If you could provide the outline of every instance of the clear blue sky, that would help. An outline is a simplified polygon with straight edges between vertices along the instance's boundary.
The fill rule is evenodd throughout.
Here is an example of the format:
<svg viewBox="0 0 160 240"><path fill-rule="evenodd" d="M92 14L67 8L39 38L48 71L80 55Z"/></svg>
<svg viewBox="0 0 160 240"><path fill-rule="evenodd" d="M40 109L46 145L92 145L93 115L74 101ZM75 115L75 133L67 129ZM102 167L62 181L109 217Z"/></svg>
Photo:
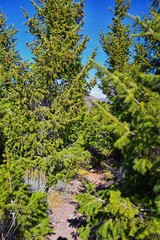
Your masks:
<svg viewBox="0 0 160 240"><path fill-rule="evenodd" d="M99 43L99 31L107 32L108 26L112 21L112 14L109 9L114 7L114 0L85 0L85 22L84 29L83 33L90 36L90 40L84 53L83 62L87 62L87 57L91 54L94 48L98 47L98 52L96 57L96 61L101 62L99 63L104 64L106 58L101 47ZM23 24L25 20L22 13L21 6L28 10L30 16L34 15L34 9L32 5L29 0L0 0L0 7L2 11L6 14L9 23L13 24L18 31L17 35L18 41L17 48L22 56L27 59L31 58L30 52L26 46L26 42L31 42L31 36L26 33L26 28ZM131 0L131 9L128 11L134 15L138 15L142 16L142 14L148 13L148 8L151 4L151 0ZM101 96L96 87L92 92L93 95L98 97ZM131 22L131 19L126 19L126 22Z"/></svg>

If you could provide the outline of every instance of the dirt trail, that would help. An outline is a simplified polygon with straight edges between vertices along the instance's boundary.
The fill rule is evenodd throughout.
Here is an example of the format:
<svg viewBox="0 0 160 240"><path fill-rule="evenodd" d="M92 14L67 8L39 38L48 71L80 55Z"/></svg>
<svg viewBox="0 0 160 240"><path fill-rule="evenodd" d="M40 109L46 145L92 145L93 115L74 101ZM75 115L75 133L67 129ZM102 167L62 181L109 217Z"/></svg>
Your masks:
<svg viewBox="0 0 160 240"><path fill-rule="evenodd" d="M54 232L50 237L49 235L48 240L81 240L78 236L77 232L77 228L84 222L83 216L79 215L76 210L77 206L77 204L75 200L75 195L79 193L82 189L83 188L82 184L79 179L75 179L71 181L71 183L72 193L66 196L66 194L62 195L62 201L56 206L52 208L53 215L52 220L52 226L54 230ZM90 172L85 178L89 181L93 182L97 185L101 184L102 185L106 184L106 180L103 180L103 175L95 172Z"/></svg>

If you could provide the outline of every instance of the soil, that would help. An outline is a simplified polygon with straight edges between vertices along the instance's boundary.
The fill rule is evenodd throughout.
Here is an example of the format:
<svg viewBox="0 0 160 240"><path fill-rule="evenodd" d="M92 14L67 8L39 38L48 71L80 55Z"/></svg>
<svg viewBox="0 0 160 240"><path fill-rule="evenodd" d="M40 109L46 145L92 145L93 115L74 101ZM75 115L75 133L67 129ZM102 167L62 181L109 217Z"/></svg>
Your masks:
<svg viewBox="0 0 160 240"><path fill-rule="evenodd" d="M80 179L73 179L70 183L71 188L71 192L70 193L62 192L57 194L61 197L57 198L59 203L52 205L51 226L55 232L46 239L50 240L82 240L78 237L77 228L83 224L85 220L83 216L80 215L77 211L77 203L75 200L75 196L83 190L83 186ZM97 187L106 187L110 184L105 180L104 179L103 174L97 172L92 170L89 174L85 176L85 179L97 185Z"/></svg>

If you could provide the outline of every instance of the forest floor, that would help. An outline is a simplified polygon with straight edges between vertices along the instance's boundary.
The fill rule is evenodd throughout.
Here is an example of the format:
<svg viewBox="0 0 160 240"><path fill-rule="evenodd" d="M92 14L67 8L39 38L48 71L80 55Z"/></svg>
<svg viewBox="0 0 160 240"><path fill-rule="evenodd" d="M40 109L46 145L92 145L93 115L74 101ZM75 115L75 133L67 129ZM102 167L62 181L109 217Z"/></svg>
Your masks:
<svg viewBox="0 0 160 240"><path fill-rule="evenodd" d="M82 179L76 178L71 180L71 181L66 187L63 191L55 190L56 189L50 191L50 197L49 195L50 203L50 208L52 212L51 217L51 227L53 228L54 232L54 233L50 235L47 239L50 240L81 240L78 236L77 230L85 221L84 216L80 215L77 211L77 207L78 205L75 199L75 196L81 192L84 191L84 187L82 183ZM88 174L83 177L84 180L91 182L97 185L97 187L102 187L102 188L106 187L111 184L104 179L104 175L95 170L91 170Z"/></svg>

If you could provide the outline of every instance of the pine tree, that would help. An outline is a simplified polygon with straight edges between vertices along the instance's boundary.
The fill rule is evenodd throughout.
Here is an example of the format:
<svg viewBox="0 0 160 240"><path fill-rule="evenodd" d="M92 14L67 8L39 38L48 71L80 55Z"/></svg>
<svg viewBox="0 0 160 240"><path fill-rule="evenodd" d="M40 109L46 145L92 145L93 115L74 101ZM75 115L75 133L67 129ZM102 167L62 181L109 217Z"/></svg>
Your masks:
<svg viewBox="0 0 160 240"><path fill-rule="evenodd" d="M79 154L79 158L83 155L84 149L80 142L80 128L81 130L84 114L87 112L84 97L88 94L89 86L86 80L90 68L94 53L86 65L82 65L81 61L83 52L89 37L83 37L80 33L84 20L83 5L83 1L78 2L61 0L59 1L47 0L49 1L39 1L37 5L33 0L32 2L37 13L30 19L26 10L24 10L24 15L28 20L27 25L31 34L33 35L34 39L32 43L28 44L32 52L34 61L30 68L32 72L32 85L35 92L33 103L33 110L35 114L35 126L37 123L35 143L32 147L36 161L38 167L41 160L49 171L48 174L53 178L62 171L65 176L70 173L69 168L73 169L76 162L72 156L75 151ZM38 150L34 150L34 146L38 146Z"/></svg>

